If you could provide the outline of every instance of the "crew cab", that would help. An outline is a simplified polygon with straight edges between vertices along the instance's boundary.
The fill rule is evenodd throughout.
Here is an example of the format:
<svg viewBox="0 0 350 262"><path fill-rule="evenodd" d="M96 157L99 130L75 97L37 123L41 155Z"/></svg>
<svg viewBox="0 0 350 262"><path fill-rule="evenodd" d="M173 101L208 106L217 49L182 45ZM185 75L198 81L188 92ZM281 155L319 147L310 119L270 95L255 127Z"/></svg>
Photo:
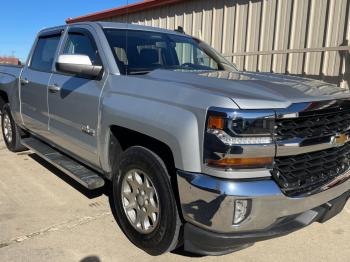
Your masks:
<svg viewBox="0 0 350 262"><path fill-rule="evenodd" d="M116 219L126 236L138 247L153 255L159 255L181 246L187 251L207 255L222 255L251 245L255 242L285 235L316 222L324 222L341 212L350 196L350 145L349 141L350 123L350 92L337 86L310 79L276 74L240 72L235 66L207 44L178 30L172 31L136 25L98 22L85 22L55 27L40 31L24 66L0 66L0 101L2 116L2 131L7 148L14 152L30 149L89 189L93 190L104 186L106 181L111 181Z"/></svg>

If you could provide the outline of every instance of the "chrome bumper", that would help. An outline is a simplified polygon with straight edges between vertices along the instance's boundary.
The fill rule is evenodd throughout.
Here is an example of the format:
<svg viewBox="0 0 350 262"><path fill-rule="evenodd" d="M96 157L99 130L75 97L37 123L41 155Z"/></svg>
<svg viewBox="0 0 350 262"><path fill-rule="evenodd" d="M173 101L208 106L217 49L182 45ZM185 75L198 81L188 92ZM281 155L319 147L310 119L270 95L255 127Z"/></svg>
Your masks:
<svg viewBox="0 0 350 262"><path fill-rule="evenodd" d="M284 195L277 184L271 179L243 181L217 178L202 174L184 172L179 170L177 177L182 213L186 221L201 228L214 232L223 233L236 233L261 230L266 229L275 223L281 218L292 215L300 214L319 206L340 196L350 190L350 179L334 187L314 195L295 198L291 198ZM237 199L252 199L252 204L251 213L247 219L239 225L233 225L234 207L234 201Z"/></svg>

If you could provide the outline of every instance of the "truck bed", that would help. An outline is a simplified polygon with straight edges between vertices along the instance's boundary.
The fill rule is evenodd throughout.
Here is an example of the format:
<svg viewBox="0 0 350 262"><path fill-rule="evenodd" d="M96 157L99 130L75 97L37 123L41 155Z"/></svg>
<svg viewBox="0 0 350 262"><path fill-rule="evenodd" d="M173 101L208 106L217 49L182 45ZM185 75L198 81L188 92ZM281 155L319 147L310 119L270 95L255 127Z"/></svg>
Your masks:
<svg viewBox="0 0 350 262"><path fill-rule="evenodd" d="M12 65L0 64L0 75L7 74L18 77L23 67L21 64L21 66L17 65Z"/></svg>
<svg viewBox="0 0 350 262"><path fill-rule="evenodd" d="M12 86L15 82L16 83L20 75L23 68L23 66L9 65L0 64L0 91L2 91L7 92L8 88Z"/></svg>

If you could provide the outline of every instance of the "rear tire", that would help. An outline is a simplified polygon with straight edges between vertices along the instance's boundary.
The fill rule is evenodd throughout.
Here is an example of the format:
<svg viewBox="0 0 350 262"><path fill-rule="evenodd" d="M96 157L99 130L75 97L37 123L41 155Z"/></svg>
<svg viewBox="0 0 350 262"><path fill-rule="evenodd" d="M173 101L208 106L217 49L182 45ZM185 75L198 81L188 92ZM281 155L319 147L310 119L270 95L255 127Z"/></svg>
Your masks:
<svg viewBox="0 0 350 262"><path fill-rule="evenodd" d="M148 149L139 146L135 146L128 149L122 154L114 171L113 180L113 195L117 221L126 236L138 247L151 255L159 255L174 250L178 243L181 224L176 202L172 188L169 175L166 166L160 157Z"/></svg>
<svg viewBox="0 0 350 262"><path fill-rule="evenodd" d="M3 108L2 109L2 115L1 119L3 138L6 145L9 150L13 152L21 152L27 150L21 143L21 131L13 119L10 108L9 104L5 104Z"/></svg>

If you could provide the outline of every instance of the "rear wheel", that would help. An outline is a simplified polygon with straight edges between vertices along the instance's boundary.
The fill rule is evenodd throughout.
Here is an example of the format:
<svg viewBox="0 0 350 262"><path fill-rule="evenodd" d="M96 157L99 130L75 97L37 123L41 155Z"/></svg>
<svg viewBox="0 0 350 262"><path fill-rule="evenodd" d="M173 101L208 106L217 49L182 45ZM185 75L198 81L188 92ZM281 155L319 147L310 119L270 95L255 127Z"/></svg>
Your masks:
<svg viewBox="0 0 350 262"><path fill-rule="evenodd" d="M126 236L137 246L152 255L159 255L163 253L168 252L176 248L178 241L181 224L174 195L170 182L170 178L164 163L154 152L142 147L131 147L123 153L119 160L119 164L114 173L113 182L113 195L118 222Z"/></svg>
<svg viewBox="0 0 350 262"><path fill-rule="evenodd" d="M6 145L9 150L13 152L18 152L25 151L26 149L21 143L21 131L20 129L14 121L10 110L9 104L5 104L2 110L2 119L1 117L2 128L3 138Z"/></svg>

